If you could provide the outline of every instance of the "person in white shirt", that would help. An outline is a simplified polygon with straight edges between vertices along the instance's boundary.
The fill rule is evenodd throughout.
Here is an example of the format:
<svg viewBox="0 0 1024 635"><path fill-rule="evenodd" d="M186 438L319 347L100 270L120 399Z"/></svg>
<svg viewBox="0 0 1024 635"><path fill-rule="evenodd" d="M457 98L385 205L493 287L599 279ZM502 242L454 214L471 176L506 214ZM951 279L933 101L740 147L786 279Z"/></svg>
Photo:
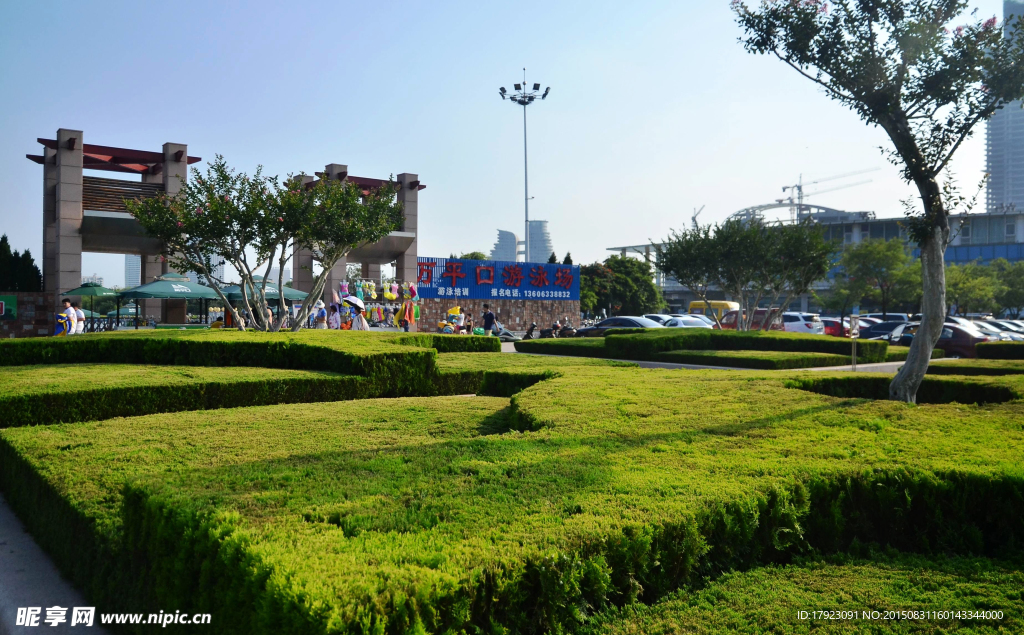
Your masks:
<svg viewBox="0 0 1024 635"><path fill-rule="evenodd" d="M83 310L79 307L77 303L73 303L72 306L75 311L76 317L76 322L75 333L80 334L84 333L85 327L85 315Z"/></svg>
<svg viewBox="0 0 1024 635"><path fill-rule="evenodd" d="M332 304L330 307L330 314L328 317L328 329L339 330L341 327L341 318L338 309L336 305Z"/></svg>
<svg viewBox="0 0 1024 635"><path fill-rule="evenodd" d="M64 308L61 313L68 319L68 326L67 335L76 334L77 313L73 307L70 299L65 298L62 301Z"/></svg>
<svg viewBox="0 0 1024 635"><path fill-rule="evenodd" d="M363 311L359 306L354 306L354 315L352 319L352 325L350 330L362 330L367 331L371 328L363 315Z"/></svg>

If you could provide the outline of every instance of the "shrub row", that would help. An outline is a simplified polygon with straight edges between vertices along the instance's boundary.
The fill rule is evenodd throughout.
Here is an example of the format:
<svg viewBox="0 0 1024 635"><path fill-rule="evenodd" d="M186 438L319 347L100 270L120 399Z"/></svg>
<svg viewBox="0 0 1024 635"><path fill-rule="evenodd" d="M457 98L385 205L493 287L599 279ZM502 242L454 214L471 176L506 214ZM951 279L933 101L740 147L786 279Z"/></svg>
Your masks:
<svg viewBox="0 0 1024 635"><path fill-rule="evenodd" d="M158 413L278 404L340 401L380 396L368 393L369 382L364 378L340 375L332 378L287 378L268 380L196 383L186 384L110 387L54 393L41 393L0 397L0 409L5 415L0 421L0 428L100 420L116 417L139 416Z"/></svg>
<svg viewBox="0 0 1024 635"><path fill-rule="evenodd" d="M601 358L606 357L605 344L605 338L581 338L524 340L515 342L516 352L538 354Z"/></svg>
<svg viewBox="0 0 1024 635"><path fill-rule="evenodd" d="M1010 360L962 359L946 360L939 363L934 363L930 365L927 372L934 375L989 376L1016 375L1024 374L1024 361Z"/></svg>
<svg viewBox="0 0 1024 635"><path fill-rule="evenodd" d="M38 540L91 599L115 610L148 610L155 605L232 617L217 624L221 633L302 633L324 629L328 620L341 632L366 633L478 632L573 632L585 623L581 605L597 611L642 600L647 604L725 571L785 561L808 548L838 553L868 542L911 551L996 554L1024 541L1024 484L1017 478L955 473L937 474L896 468L872 473L826 474L757 492L741 502L711 502L695 515L652 525L630 525L584 541L571 550L500 563L468 573L463 585L452 588L393 590L381 596L354 599L358 608L343 616L320 604L321 598L263 560L233 515L211 515L170 502L141 483L127 484L122 506L123 530L119 539L80 515L7 444L0 442L0 483Z"/></svg>
<svg viewBox="0 0 1024 635"><path fill-rule="evenodd" d="M608 357L619 359L644 360L655 360L655 354L675 350L740 350L821 353L840 355L850 355L852 342L844 339L805 334L755 331L745 332L705 329L653 329L641 334L610 334L604 339ZM888 342L866 340L858 342L858 362L867 363L884 361Z"/></svg>
<svg viewBox="0 0 1024 635"><path fill-rule="evenodd" d="M1024 342L1014 341L1016 342L992 342L980 343L976 345L976 354L978 358L987 359L1011 359L1024 360Z"/></svg>
<svg viewBox="0 0 1024 635"><path fill-rule="evenodd" d="M748 369L779 370L818 367L840 366L850 364L850 356L821 353L794 353L778 352L767 354L751 351L744 356L744 351L738 351L736 355L722 354L724 351L692 351L680 350L660 353L656 355L657 361L672 363L743 368Z"/></svg>
<svg viewBox="0 0 1024 635"><path fill-rule="evenodd" d="M906 361L910 348L901 346L889 346L886 353L885 362L891 362ZM939 359L945 357L945 352L941 349L933 349L931 356L931 359Z"/></svg>
<svg viewBox="0 0 1024 635"><path fill-rule="evenodd" d="M1001 403L1021 398L1020 392L1004 385L993 384L982 381L965 381L961 379L952 379L925 377L917 393L917 403L927 404L958 403L970 404ZM871 374L852 374L848 376L799 377L785 381L785 385L790 388L795 388L842 398L858 398L880 400L888 400L891 377Z"/></svg>

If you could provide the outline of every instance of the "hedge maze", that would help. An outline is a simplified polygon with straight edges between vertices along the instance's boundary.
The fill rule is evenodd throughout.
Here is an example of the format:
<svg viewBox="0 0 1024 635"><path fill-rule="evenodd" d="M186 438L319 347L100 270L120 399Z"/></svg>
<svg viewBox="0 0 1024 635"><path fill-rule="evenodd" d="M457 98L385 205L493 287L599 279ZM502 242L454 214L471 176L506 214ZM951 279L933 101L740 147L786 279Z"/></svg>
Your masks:
<svg viewBox="0 0 1024 635"><path fill-rule="evenodd" d="M606 360L499 354L494 339L311 332L295 334L156 334L0 343L5 373L0 395L22 418L0 431L0 491L61 569L103 611L177 610L212 614L217 633L541 633L810 632L814 624L797 620L796 609L1001 609L1005 619L874 622L870 632L1018 631L1024 611L1018 550L1024 537L1024 374L930 376L918 407L874 399L886 376L804 372L648 370ZM643 334L628 334L642 342L616 350L627 359L702 348L687 340L684 350ZM763 350L801 355L833 355L788 342ZM861 632L866 623L818 623L829 632ZM65 404L62 416L46 415L44 404ZM868 348L865 354L884 360L887 351ZM147 396L145 408L128 395Z"/></svg>

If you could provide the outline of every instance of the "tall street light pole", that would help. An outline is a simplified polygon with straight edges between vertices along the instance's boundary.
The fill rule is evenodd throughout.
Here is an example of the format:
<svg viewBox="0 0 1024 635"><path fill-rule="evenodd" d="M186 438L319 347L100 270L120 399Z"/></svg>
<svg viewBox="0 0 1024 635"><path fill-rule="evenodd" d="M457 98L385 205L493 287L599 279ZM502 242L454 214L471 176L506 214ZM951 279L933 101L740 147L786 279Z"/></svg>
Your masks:
<svg viewBox="0 0 1024 635"><path fill-rule="evenodd" d="M527 124L526 107L534 102L538 96L544 101L550 92L549 86L540 94L540 83L534 83L531 91L526 82L526 69L524 68L524 78L522 84L514 84L514 92L509 94L504 86L498 90L502 100L509 99L512 103L523 106L524 134L524 208L525 212L524 237L524 262L529 262L529 236L530 232L529 217L528 166L527 137Z"/></svg>

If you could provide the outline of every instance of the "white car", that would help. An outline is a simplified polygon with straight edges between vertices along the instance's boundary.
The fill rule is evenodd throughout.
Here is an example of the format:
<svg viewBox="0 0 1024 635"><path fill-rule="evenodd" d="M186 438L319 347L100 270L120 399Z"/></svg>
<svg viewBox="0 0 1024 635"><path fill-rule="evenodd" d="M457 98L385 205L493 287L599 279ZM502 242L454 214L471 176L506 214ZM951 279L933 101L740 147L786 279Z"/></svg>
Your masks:
<svg viewBox="0 0 1024 635"><path fill-rule="evenodd" d="M687 316L680 317L674 317L668 320L664 324L664 326L670 328L701 328L712 329L713 327L703 320L695 317Z"/></svg>
<svg viewBox="0 0 1024 635"><path fill-rule="evenodd" d="M787 312L782 315L784 330L788 332L794 332L814 334L824 334L824 325L821 321L818 314L794 312Z"/></svg>

